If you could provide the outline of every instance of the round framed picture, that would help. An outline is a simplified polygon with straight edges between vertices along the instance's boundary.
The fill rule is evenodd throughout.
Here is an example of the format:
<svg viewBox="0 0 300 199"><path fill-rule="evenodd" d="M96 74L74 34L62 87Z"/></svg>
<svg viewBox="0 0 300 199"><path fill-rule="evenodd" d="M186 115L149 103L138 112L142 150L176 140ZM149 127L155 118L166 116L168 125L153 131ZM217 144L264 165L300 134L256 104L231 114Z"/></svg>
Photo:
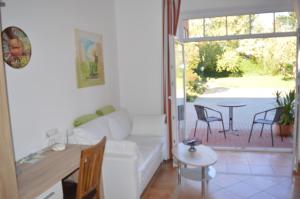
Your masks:
<svg viewBox="0 0 300 199"><path fill-rule="evenodd" d="M2 33L3 53L3 58L6 63L10 66L14 68L22 68L26 66L29 62L31 57L31 44L29 39L25 33L24 31L17 27L11 26L5 29Z"/></svg>

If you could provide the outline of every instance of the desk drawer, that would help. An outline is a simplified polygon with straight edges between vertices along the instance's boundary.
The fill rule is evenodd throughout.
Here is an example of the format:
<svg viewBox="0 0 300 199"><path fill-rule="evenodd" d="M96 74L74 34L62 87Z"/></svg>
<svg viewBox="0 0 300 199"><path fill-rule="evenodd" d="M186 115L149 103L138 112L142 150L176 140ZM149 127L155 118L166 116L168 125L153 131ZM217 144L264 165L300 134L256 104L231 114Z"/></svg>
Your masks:
<svg viewBox="0 0 300 199"><path fill-rule="evenodd" d="M58 183L57 183L49 189L36 198L37 199L62 199L63 197L62 184L60 180Z"/></svg>

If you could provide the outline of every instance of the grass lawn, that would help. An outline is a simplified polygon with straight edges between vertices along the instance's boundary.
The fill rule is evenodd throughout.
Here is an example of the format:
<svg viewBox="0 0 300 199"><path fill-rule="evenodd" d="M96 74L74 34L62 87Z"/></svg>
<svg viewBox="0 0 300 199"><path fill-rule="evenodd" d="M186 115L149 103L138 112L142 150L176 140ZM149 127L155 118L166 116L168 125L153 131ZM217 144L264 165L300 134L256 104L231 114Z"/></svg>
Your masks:
<svg viewBox="0 0 300 199"><path fill-rule="evenodd" d="M209 78L207 84L210 87L216 87L237 88L277 88L294 89L295 87L295 80L286 80L288 81L282 80L281 76L258 75L256 74L250 75L249 73L249 75L245 75L242 77L236 77L216 78Z"/></svg>

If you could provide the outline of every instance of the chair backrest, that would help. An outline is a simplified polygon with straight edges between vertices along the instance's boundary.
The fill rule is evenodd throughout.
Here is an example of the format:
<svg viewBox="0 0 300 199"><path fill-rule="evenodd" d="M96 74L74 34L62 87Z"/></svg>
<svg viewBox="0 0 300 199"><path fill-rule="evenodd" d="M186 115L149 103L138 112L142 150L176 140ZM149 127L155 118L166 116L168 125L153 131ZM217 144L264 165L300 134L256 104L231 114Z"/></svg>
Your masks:
<svg viewBox="0 0 300 199"><path fill-rule="evenodd" d="M184 105L180 105L176 107L178 107L178 120L180 121L184 120Z"/></svg>
<svg viewBox="0 0 300 199"><path fill-rule="evenodd" d="M273 121L275 123L279 122L281 118L281 114L282 115L284 111L284 107L277 107L275 113Z"/></svg>
<svg viewBox="0 0 300 199"><path fill-rule="evenodd" d="M106 141L106 137L104 137L99 143L93 146L88 148L81 151L81 156L79 172L79 176L76 194L76 199L100 199L100 182L102 166L103 159Z"/></svg>
<svg viewBox="0 0 300 199"><path fill-rule="evenodd" d="M194 105L195 109L197 114L198 120L207 121L207 114L204 106L198 105Z"/></svg>

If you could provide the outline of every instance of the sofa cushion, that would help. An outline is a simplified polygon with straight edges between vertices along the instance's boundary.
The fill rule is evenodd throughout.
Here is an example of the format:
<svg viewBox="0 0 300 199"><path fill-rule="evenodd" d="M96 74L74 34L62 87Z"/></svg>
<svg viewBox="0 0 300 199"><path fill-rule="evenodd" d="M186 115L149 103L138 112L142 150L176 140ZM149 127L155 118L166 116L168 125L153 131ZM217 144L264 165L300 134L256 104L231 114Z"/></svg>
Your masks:
<svg viewBox="0 0 300 199"><path fill-rule="evenodd" d="M136 143L134 142L129 141L125 140L108 140L105 147L105 153L116 154L128 155L137 156L139 159L141 156L141 155L138 147Z"/></svg>
<svg viewBox="0 0 300 199"><path fill-rule="evenodd" d="M96 119L98 116L97 114L86 114L88 115L83 115L75 119L73 123L74 127L77 127L86 123L87 123L92 120Z"/></svg>
<svg viewBox="0 0 300 199"><path fill-rule="evenodd" d="M152 147L156 145L161 144L164 142L163 137L153 136L147 136L133 135L129 135L126 139L127 141L131 141L136 143L139 147L148 146L148 147Z"/></svg>
<svg viewBox="0 0 300 199"><path fill-rule="evenodd" d="M102 107L96 110L96 114L100 116L103 116L113 112L117 110L111 105L107 105L107 106Z"/></svg>
<svg viewBox="0 0 300 199"><path fill-rule="evenodd" d="M117 140L121 140L127 137L129 134L131 130L131 121L128 112L125 110L120 110L115 112L114 112L107 115L108 122L110 130L112 134L112 138Z"/></svg>
<svg viewBox="0 0 300 199"><path fill-rule="evenodd" d="M145 136L131 135L126 138L127 142L128 141L136 143L137 147L138 145L140 155L139 160L139 169L140 167L142 168L147 167L147 165L152 158L152 156L156 154L156 153L158 149L160 154L161 152L161 148L163 144L163 142L162 137L152 136Z"/></svg>
<svg viewBox="0 0 300 199"><path fill-rule="evenodd" d="M92 145L98 143L105 135L107 138L111 138L111 133L109 127L107 123L107 119L104 117L99 117L82 125L73 129L73 137L74 141L72 141L78 143L76 144L81 144Z"/></svg>
<svg viewBox="0 0 300 199"><path fill-rule="evenodd" d="M165 115L145 115L143 116L137 116L133 118L133 126L131 134L134 135L143 135L150 136L148 135L155 136L162 136L162 132L164 131L164 127Z"/></svg>

